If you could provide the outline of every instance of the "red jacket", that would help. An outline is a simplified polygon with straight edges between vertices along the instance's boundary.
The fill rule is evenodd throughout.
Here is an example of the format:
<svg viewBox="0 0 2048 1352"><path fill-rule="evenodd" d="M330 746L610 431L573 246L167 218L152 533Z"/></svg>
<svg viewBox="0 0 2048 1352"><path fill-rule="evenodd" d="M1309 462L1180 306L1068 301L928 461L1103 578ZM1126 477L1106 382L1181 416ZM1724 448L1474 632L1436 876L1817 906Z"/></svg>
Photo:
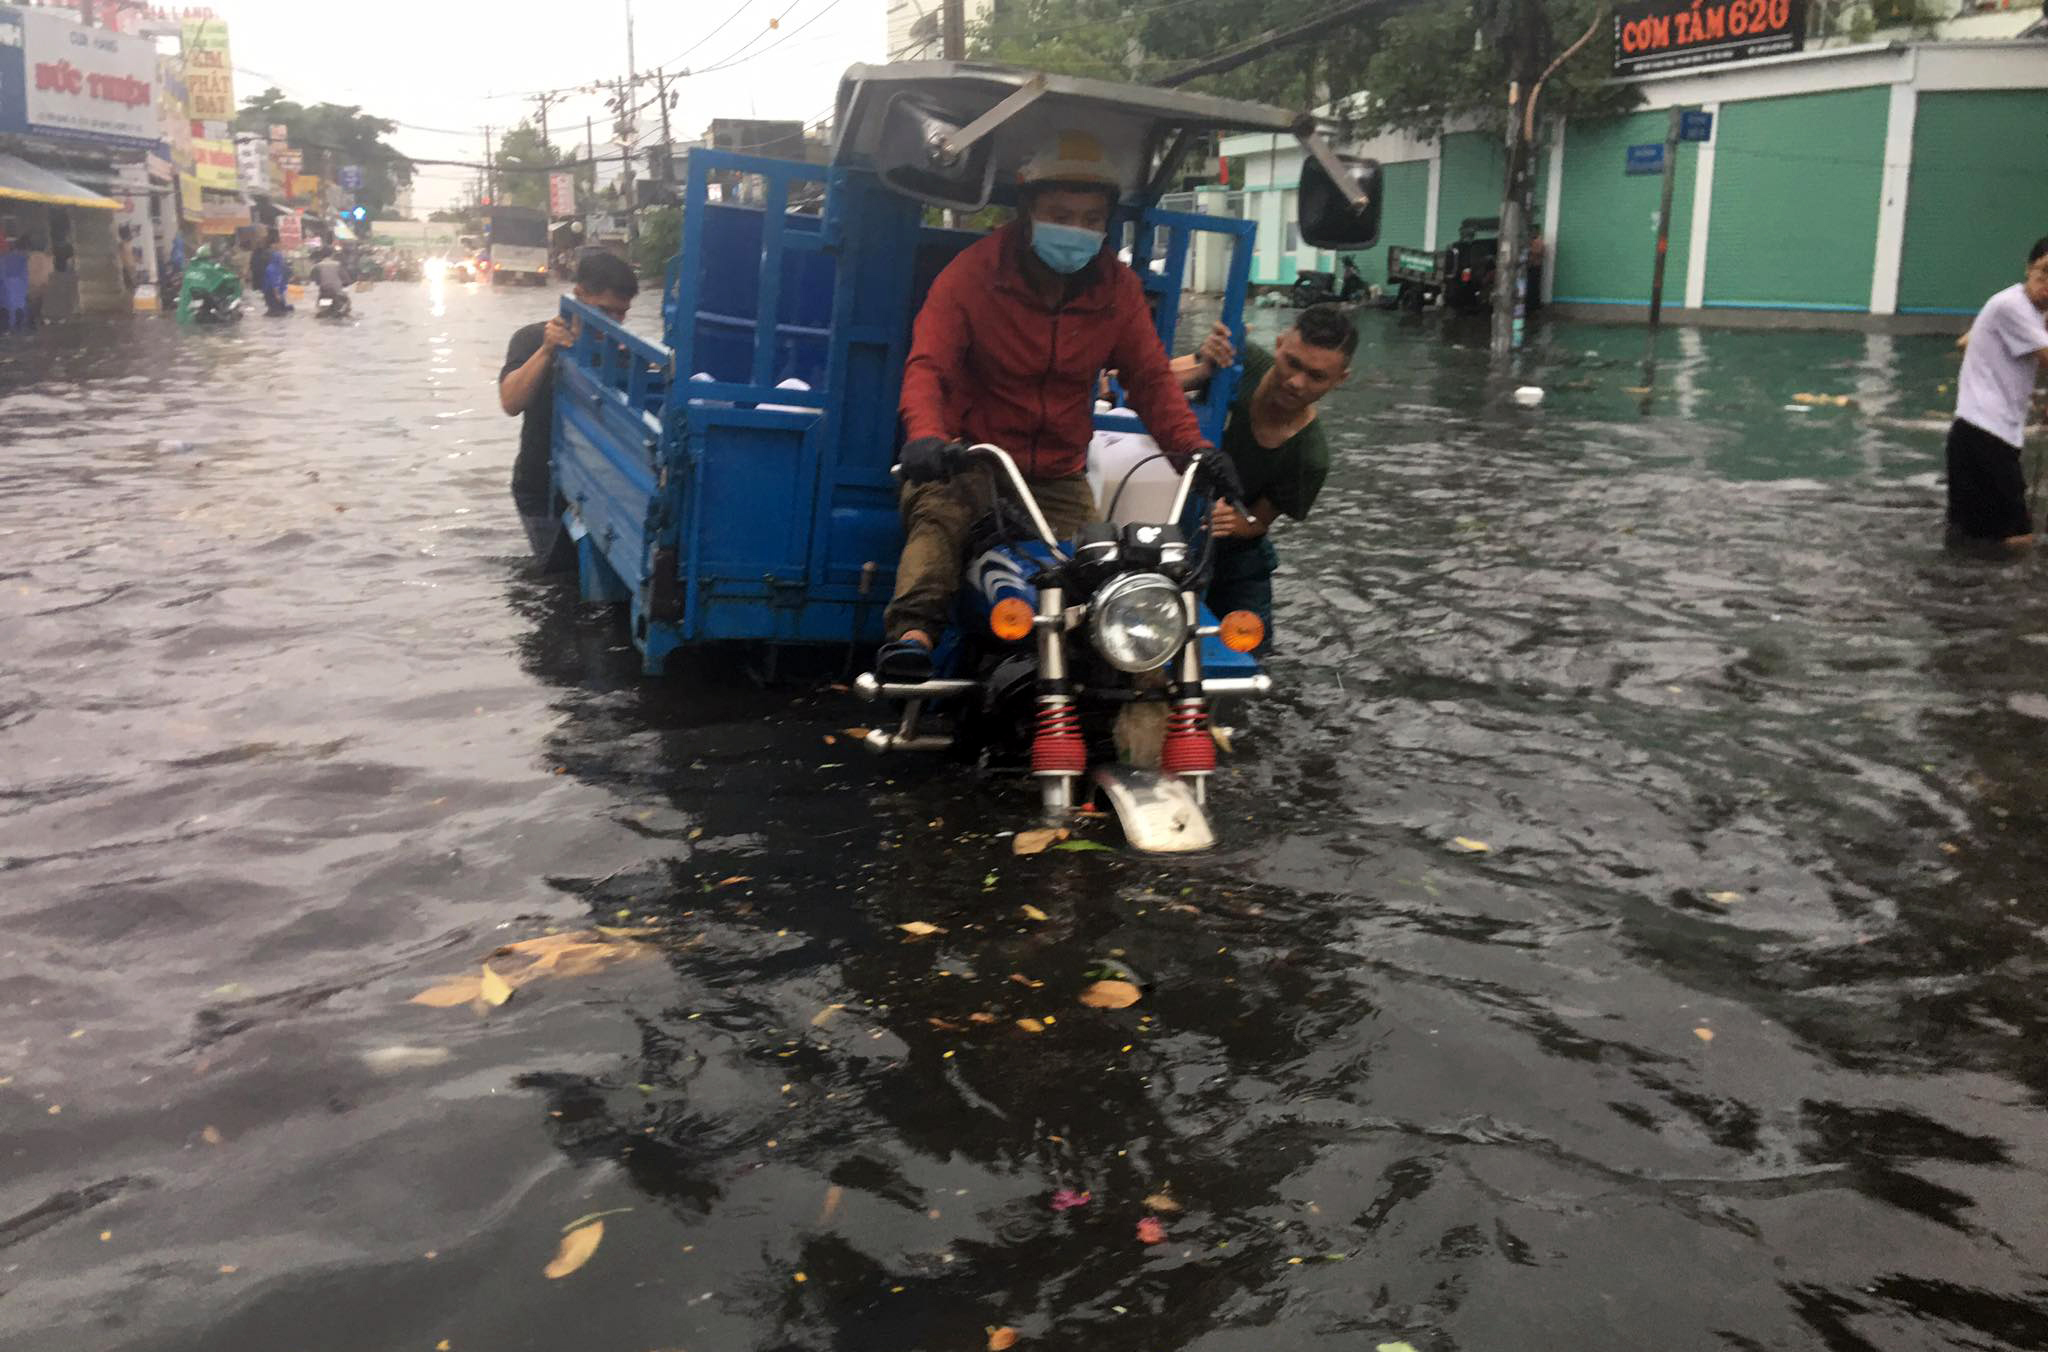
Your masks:
<svg viewBox="0 0 2048 1352"><path fill-rule="evenodd" d="M1028 246L1022 224L1013 223L968 247L940 273L915 321L912 345L902 381L900 407L907 439L929 436L995 444L1010 452L1028 477L1047 478L1084 474L1099 372L1116 369L1134 410L1162 449L1178 459L1207 444L1158 339L1138 275L1104 251L1083 272L1081 289L1056 310L1046 308L1024 278L1022 252Z"/></svg>

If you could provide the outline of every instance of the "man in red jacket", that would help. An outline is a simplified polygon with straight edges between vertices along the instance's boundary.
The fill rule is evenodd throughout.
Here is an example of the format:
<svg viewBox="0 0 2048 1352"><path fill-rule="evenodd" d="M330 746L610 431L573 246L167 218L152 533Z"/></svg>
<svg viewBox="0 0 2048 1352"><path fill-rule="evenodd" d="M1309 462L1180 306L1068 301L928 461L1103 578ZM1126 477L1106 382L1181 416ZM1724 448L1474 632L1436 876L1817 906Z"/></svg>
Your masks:
<svg viewBox="0 0 2048 1352"><path fill-rule="evenodd" d="M1121 179L1093 134L1074 130L1055 132L1019 172L1018 219L967 248L939 274L916 320L899 403L907 439L899 458L904 481L900 506L907 532L876 670L885 681L915 681L930 677L932 643L948 619L971 528L992 507L989 475L961 473L964 445L989 441L1012 454L1055 535L1066 538L1099 513L1085 474L1098 376L1114 368L1147 430L1176 464L1208 447L1160 342L1139 278L1108 249L1108 232L1121 192ZM1228 460L1219 456L1204 461L1227 476ZM1218 483L1226 497L1239 496L1231 483Z"/></svg>

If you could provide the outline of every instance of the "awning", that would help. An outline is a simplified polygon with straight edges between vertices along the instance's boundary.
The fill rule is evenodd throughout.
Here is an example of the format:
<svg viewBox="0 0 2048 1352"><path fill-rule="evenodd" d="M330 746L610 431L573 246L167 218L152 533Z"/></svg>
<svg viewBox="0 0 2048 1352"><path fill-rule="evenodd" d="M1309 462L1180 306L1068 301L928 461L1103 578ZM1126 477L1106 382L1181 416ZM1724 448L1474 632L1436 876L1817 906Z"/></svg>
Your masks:
<svg viewBox="0 0 2048 1352"><path fill-rule="evenodd" d="M12 155L0 153L0 199L12 199L48 205L110 210L117 210L121 205L57 174Z"/></svg>

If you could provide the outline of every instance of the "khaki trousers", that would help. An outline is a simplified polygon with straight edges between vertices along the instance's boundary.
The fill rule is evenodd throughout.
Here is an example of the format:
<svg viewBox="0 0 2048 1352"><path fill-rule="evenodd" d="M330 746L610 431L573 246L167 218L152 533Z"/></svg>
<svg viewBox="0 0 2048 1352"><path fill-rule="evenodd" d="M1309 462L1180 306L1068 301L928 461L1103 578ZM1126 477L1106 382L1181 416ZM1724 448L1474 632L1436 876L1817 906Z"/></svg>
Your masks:
<svg viewBox="0 0 2048 1352"><path fill-rule="evenodd" d="M907 537L897 568L894 596L885 614L885 634L892 640L916 628L936 638L949 621L973 524L992 510L992 476L976 466L945 481L904 484L899 499ZM1052 479L1025 480L1054 534L1064 541L1100 514L1086 475Z"/></svg>

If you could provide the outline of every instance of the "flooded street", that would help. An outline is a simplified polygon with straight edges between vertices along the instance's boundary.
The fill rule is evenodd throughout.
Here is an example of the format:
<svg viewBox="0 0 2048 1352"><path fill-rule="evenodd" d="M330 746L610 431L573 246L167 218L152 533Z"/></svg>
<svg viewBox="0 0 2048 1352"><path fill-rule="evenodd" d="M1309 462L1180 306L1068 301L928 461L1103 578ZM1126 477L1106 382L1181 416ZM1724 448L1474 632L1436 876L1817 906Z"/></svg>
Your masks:
<svg viewBox="0 0 2048 1352"><path fill-rule="evenodd" d="M356 323L76 324L0 348L0 1348L92 1352L740 1352L976 1352L1009 1327L1022 1348L1273 1352L2048 1348L2048 692L2048 613L2039 570L1945 556L1938 471L1956 367L1948 338L1671 332L1652 415L1636 411L1641 330L1567 326L1540 333L1527 373L1550 397L1531 412L1486 399L1484 329L1368 312L1354 379L1325 406L1338 459L1314 519L1280 536L1278 694L1248 715L1215 786L1222 849L1182 862L1089 850L1015 858L1003 833L1031 822L1031 790L936 759L871 760L844 732L879 716L822 680L760 681L736 655L644 680L619 617L528 571L506 487L518 432L492 388L512 328L548 313L552 295L382 285L359 298ZM601 925L624 931L491 1008L414 1004L503 945ZM544 1276L567 1231L599 1218L602 1240L576 1272ZM1091 1010L1077 996L1103 976L1141 984L1134 1007ZM1850 407L1793 405L1800 392L1852 395Z"/></svg>

